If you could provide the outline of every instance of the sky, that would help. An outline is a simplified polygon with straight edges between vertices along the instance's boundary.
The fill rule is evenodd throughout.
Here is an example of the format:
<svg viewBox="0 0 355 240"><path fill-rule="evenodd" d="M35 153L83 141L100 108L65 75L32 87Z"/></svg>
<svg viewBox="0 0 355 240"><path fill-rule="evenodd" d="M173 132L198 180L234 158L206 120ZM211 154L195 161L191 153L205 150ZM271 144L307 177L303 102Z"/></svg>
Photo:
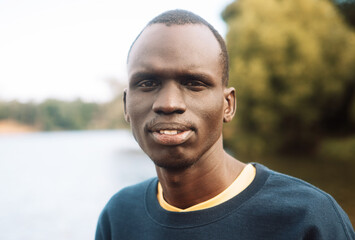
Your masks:
<svg viewBox="0 0 355 240"><path fill-rule="evenodd" d="M63 100L73 100L79 98L86 101L96 101L101 102L108 101L113 97L113 92L110 88L108 82L114 80L126 85L126 60L128 49L133 41L148 21L164 11L178 8L192 11L209 21L224 37L226 33L226 26L220 16L224 8L233 0L181 0L177 1L161 0L131 0L125 1L109 0L0 0L0 100L5 101L18 100L24 102L32 101L39 102L50 97Z"/></svg>

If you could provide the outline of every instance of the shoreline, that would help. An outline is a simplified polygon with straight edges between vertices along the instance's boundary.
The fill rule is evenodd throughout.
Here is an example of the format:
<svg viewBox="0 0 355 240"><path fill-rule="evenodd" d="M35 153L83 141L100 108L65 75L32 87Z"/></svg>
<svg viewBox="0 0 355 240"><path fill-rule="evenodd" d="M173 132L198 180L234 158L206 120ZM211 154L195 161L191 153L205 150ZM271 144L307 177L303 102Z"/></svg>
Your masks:
<svg viewBox="0 0 355 240"><path fill-rule="evenodd" d="M20 123L14 120L10 119L6 119L4 120L0 120L0 134L16 134L23 133L38 132L39 130L33 126L28 125Z"/></svg>

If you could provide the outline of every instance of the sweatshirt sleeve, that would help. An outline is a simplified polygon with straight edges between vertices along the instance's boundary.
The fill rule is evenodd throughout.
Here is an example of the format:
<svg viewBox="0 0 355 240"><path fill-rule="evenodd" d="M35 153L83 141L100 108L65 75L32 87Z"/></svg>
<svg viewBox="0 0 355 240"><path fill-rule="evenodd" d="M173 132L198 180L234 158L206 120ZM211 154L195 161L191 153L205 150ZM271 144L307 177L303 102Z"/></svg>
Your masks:
<svg viewBox="0 0 355 240"><path fill-rule="evenodd" d="M342 226L344 233L344 239L355 240L355 233L351 222L348 216L342 208L336 203L334 199L332 199L334 208L340 220L339 220ZM340 235L338 239L342 239Z"/></svg>
<svg viewBox="0 0 355 240"><path fill-rule="evenodd" d="M315 201L309 205L311 205L313 214L310 217L308 226L310 226L304 239L330 240L337 239L351 240L355 240L355 234L350 219L334 198L329 195L324 193L322 199L325 201Z"/></svg>
<svg viewBox="0 0 355 240"><path fill-rule="evenodd" d="M109 218L106 207L105 207L100 215L98 222L95 236L95 240L111 240L111 230Z"/></svg>

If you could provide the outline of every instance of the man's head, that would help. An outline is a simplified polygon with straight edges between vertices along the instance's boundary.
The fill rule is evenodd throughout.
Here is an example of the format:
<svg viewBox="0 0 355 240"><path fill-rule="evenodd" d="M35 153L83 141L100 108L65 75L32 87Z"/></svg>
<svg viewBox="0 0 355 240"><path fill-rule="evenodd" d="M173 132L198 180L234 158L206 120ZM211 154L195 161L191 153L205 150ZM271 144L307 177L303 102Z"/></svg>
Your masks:
<svg viewBox="0 0 355 240"><path fill-rule="evenodd" d="M208 26L200 23L172 24L166 20L162 23L155 19L143 30L131 48L127 66L129 82L129 86L124 95L126 120L131 124L133 135L141 147L154 162L157 166L168 169L176 169L187 168L195 164L198 160L223 149L222 142L222 130L223 122L229 122L233 117L235 110L235 92L233 88L227 88L223 78L225 70L221 63L221 48L220 43ZM157 19L169 19L162 14ZM174 11L165 14L176 16Z"/></svg>
<svg viewBox="0 0 355 240"><path fill-rule="evenodd" d="M184 10L170 10L159 15L150 21L133 42L128 53L127 62L129 61L129 56L132 48L137 40L141 35L142 32L148 27L154 24L160 23L167 25L165 26L177 25L196 24L200 24L206 26L211 31L218 42L220 46L220 51L221 49L220 56L221 66L223 70L222 80L226 86L228 85L229 75L229 65L228 54L226 46L224 41L222 37L215 28L204 19L197 15L191 12Z"/></svg>

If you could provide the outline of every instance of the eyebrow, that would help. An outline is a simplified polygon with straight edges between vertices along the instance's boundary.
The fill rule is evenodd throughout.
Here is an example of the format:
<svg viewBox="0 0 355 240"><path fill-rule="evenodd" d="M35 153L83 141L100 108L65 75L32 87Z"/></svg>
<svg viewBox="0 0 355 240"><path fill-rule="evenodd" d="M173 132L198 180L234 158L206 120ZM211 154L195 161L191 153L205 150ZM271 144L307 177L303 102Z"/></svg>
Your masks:
<svg viewBox="0 0 355 240"><path fill-rule="evenodd" d="M139 71L135 73L130 77L131 82L132 81L142 79L163 79L161 78L169 77L174 78L180 81L185 80L183 79L194 80L198 80L208 83L206 84L211 84L212 82L211 77L207 74L196 72L190 72L166 74L163 72L155 72L153 73L149 71ZM170 75L172 76L167 76Z"/></svg>
<svg viewBox="0 0 355 240"><path fill-rule="evenodd" d="M158 78L156 77L160 75L158 74L154 74L149 72L143 71L139 71L141 72L137 72L133 74L130 78L130 80L144 79L147 78Z"/></svg>
<svg viewBox="0 0 355 240"><path fill-rule="evenodd" d="M177 79L181 80L179 81L188 80L196 80L201 81L205 84L210 86L214 85L214 83L211 77L207 74L195 72L196 73L185 73L178 76Z"/></svg>

